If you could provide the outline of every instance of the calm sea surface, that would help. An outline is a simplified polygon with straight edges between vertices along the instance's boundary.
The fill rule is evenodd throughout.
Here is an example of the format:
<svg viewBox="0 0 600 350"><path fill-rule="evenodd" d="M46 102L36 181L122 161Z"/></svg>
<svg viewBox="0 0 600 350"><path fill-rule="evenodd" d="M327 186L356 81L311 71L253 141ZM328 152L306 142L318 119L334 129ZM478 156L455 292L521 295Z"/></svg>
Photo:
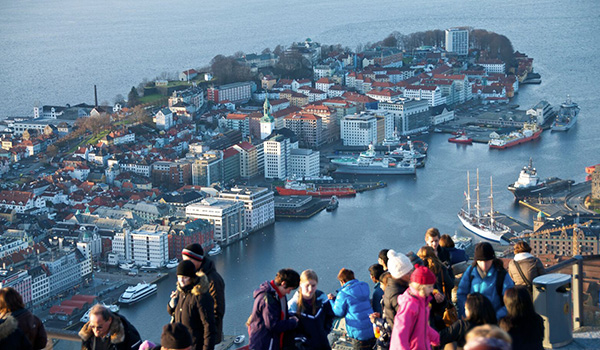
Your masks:
<svg viewBox="0 0 600 350"><path fill-rule="evenodd" d="M511 39L515 49L535 58L534 67L544 77L541 85L523 87L514 102L527 109L543 98L557 106L569 93L581 108L578 124L567 133L544 133L541 140L504 151L490 151L485 144L465 147L448 144L444 135L431 135L427 165L414 177L383 178L389 185L384 189L360 194L354 198L341 200L339 209L333 213L323 212L307 221L278 221L273 227L226 248L215 261L227 284L226 334L245 333L244 323L252 308L251 292L258 284L273 277L279 267L314 268L321 278L320 288L330 292L339 286L335 277L341 267L352 268L363 281L368 277L367 269L381 248L393 248L403 252L418 249L423 243L423 234L428 227L435 226L445 233L462 232L456 214L462 203L466 182L466 171L478 168L485 182L494 175L495 208L530 223L533 213L515 206L506 185L515 180L521 167L532 157L541 177L555 176L583 181L585 166L600 163L597 74L600 69L598 24L600 19L600 2L594 1L444 1L321 1L286 2L276 1L164 1L148 0L85 2L70 0L1 0L0 5L0 116L31 115L33 103L59 104L93 102L93 85L98 84L100 101L111 101L118 93L125 94L143 79L204 65L218 53L231 54L237 51L258 52L265 48L310 38L319 42L354 47L359 43L379 40L395 30L404 33L465 25L501 33ZM165 305L175 280L161 282L158 294L122 312L130 318L146 339L158 340L161 326L169 320Z"/></svg>

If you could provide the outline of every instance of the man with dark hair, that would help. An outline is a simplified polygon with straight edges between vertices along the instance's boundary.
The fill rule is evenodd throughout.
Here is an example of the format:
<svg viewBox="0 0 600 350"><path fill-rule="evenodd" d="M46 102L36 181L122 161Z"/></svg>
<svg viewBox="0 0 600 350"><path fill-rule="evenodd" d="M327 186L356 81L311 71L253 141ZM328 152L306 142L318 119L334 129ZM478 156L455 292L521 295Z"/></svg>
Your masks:
<svg viewBox="0 0 600 350"><path fill-rule="evenodd" d="M451 277L455 277L451 269L451 258L449 252L445 248L441 247L439 243L441 235L437 228L432 227L427 230L425 236L425 240L426 244L434 249L439 260L443 263L449 268L449 272Z"/></svg>
<svg viewBox="0 0 600 350"><path fill-rule="evenodd" d="M208 278L209 284L209 292L214 301L214 306L215 320L217 331L215 344L219 344L222 340L223 328L223 319L225 311L225 284L223 279L216 269L213 261L204 255L204 251L201 245L197 243L187 245L183 250L182 255L183 260L188 260L194 263L198 276L204 275Z"/></svg>
<svg viewBox="0 0 600 350"><path fill-rule="evenodd" d="M381 314L382 310L381 305L381 300L384 293L380 286L380 277L384 272L383 266L379 264L374 264L369 267L369 270L371 279L375 284L373 294L371 301L372 307L374 311Z"/></svg>
<svg viewBox="0 0 600 350"><path fill-rule="evenodd" d="M82 340L82 350L137 350L141 343L141 339L139 334L135 327L122 316L111 312L108 308L100 304L96 304L90 311L89 316L89 321L80 330L79 335Z"/></svg>
<svg viewBox="0 0 600 350"><path fill-rule="evenodd" d="M379 252L378 257L378 263L383 267L384 271L387 271L388 269L387 265L388 263L388 259L387 254L389 250L390 249L383 249Z"/></svg>
<svg viewBox="0 0 600 350"><path fill-rule="evenodd" d="M298 324L298 320L295 316L289 317L287 310L287 299L286 295L299 286L300 278L299 274L295 271L291 269L280 269L273 280L264 282L253 292L254 301L252 313L247 322L249 335L249 350L279 350L290 344L292 340L284 339L284 333L296 328Z"/></svg>
<svg viewBox="0 0 600 350"><path fill-rule="evenodd" d="M356 280L353 271L344 268L339 271L338 277L341 287L338 291L337 297L330 293L328 296L333 303L332 307L334 314L338 317L345 317L347 334L352 340L353 349L358 350L372 349L376 341L369 315L374 313L369 300L369 288L367 283Z"/></svg>

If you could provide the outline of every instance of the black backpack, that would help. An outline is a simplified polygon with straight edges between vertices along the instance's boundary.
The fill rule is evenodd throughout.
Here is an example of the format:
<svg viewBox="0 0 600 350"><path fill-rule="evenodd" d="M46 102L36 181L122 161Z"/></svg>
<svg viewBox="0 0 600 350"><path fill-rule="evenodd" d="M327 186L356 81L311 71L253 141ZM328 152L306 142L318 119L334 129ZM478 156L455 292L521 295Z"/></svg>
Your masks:
<svg viewBox="0 0 600 350"><path fill-rule="evenodd" d="M502 306L504 306L503 295L503 282L505 278L507 273L506 269L502 268L503 269L496 268L497 270L497 277L495 283L497 294L499 297ZM469 279L469 291L471 286L473 278L472 272L475 267L474 266L470 266L466 273L468 273Z"/></svg>

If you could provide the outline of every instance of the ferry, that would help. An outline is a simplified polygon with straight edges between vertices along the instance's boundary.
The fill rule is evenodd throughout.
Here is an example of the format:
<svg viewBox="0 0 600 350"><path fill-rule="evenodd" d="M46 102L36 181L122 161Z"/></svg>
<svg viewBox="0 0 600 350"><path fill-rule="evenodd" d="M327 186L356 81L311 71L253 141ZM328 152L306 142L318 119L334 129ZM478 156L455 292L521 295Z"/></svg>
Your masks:
<svg viewBox="0 0 600 350"><path fill-rule="evenodd" d="M416 174L416 160L404 161L397 161L393 158L387 157L376 158L376 154L372 145L370 145L368 151L362 152L358 158L352 158L348 157L344 158L332 159L331 162L337 166L336 172L340 173L355 174L405 175Z"/></svg>
<svg viewBox="0 0 600 350"><path fill-rule="evenodd" d="M477 185L475 189L476 195L476 201L475 208L471 208L470 185L469 173L467 171L467 184L468 190L466 193L466 208L461 208L458 214L458 217L464 227L471 232L480 237L494 242L501 243L505 242L502 238L505 234L512 233L512 230L507 226L499 222L494 219L493 198L493 184L491 178L490 179L491 188L490 191L490 209L489 213L482 214L479 198L479 173L477 170Z"/></svg>
<svg viewBox="0 0 600 350"><path fill-rule="evenodd" d="M561 104L558 114L556 118L553 122L551 126L551 131L567 131L576 123L580 109L576 103L572 102L572 101L568 95L566 101Z"/></svg>
<svg viewBox="0 0 600 350"><path fill-rule="evenodd" d="M89 308L86 313L80 318L80 322L85 323L89 322L89 314L92 308ZM118 312L120 308L119 307L118 305L114 305L113 303L112 305L102 304L112 312Z"/></svg>
<svg viewBox="0 0 600 350"><path fill-rule="evenodd" d="M562 190L569 187L575 182L572 180L563 180L559 178L553 177L548 178L543 181L540 181L536 170L533 166L531 157L528 164L521 170L517 181L512 184L508 185L508 190L512 192L516 200L520 200L528 197L537 196L542 193Z"/></svg>
<svg viewBox="0 0 600 350"><path fill-rule="evenodd" d="M498 149L504 149L537 139L541 136L542 130L537 124L533 123L525 123L522 129L518 131L514 131L506 135L498 135L495 133L490 134L491 140L488 142L489 148Z"/></svg>
<svg viewBox="0 0 600 350"><path fill-rule="evenodd" d="M215 245L207 254L210 256L212 256L220 254L222 251L222 249L220 245L216 244Z"/></svg>
<svg viewBox="0 0 600 350"><path fill-rule="evenodd" d="M287 180L284 187L276 186L276 190L279 195L308 195L318 197L330 197L334 195L339 197L352 196L356 195L356 190L350 185L321 186L318 187L311 183L304 183L296 181Z"/></svg>
<svg viewBox="0 0 600 350"><path fill-rule="evenodd" d="M157 284L139 283L135 286L128 287L122 295L118 299L119 303L124 304L131 304L141 300L157 292Z"/></svg>

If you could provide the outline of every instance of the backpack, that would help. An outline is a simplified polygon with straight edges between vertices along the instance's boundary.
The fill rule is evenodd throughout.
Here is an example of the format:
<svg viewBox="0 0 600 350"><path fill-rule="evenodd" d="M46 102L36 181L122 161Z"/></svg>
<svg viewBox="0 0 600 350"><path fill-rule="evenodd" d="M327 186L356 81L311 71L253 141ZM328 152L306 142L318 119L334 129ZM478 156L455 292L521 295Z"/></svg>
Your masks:
<svg viewBox="0 0 600 350"><path fill-rule="evenodd" d="M506 269L500 269L496 268L497 270L497 277L495 283L497 294L499 297L502 306L504 306L503 295L503 282L505 278L507 273ZM473 285L472 284L473 277L472 272L474 268L474 266L470 266L467 272L469 277L469 286Z"/></svg>

